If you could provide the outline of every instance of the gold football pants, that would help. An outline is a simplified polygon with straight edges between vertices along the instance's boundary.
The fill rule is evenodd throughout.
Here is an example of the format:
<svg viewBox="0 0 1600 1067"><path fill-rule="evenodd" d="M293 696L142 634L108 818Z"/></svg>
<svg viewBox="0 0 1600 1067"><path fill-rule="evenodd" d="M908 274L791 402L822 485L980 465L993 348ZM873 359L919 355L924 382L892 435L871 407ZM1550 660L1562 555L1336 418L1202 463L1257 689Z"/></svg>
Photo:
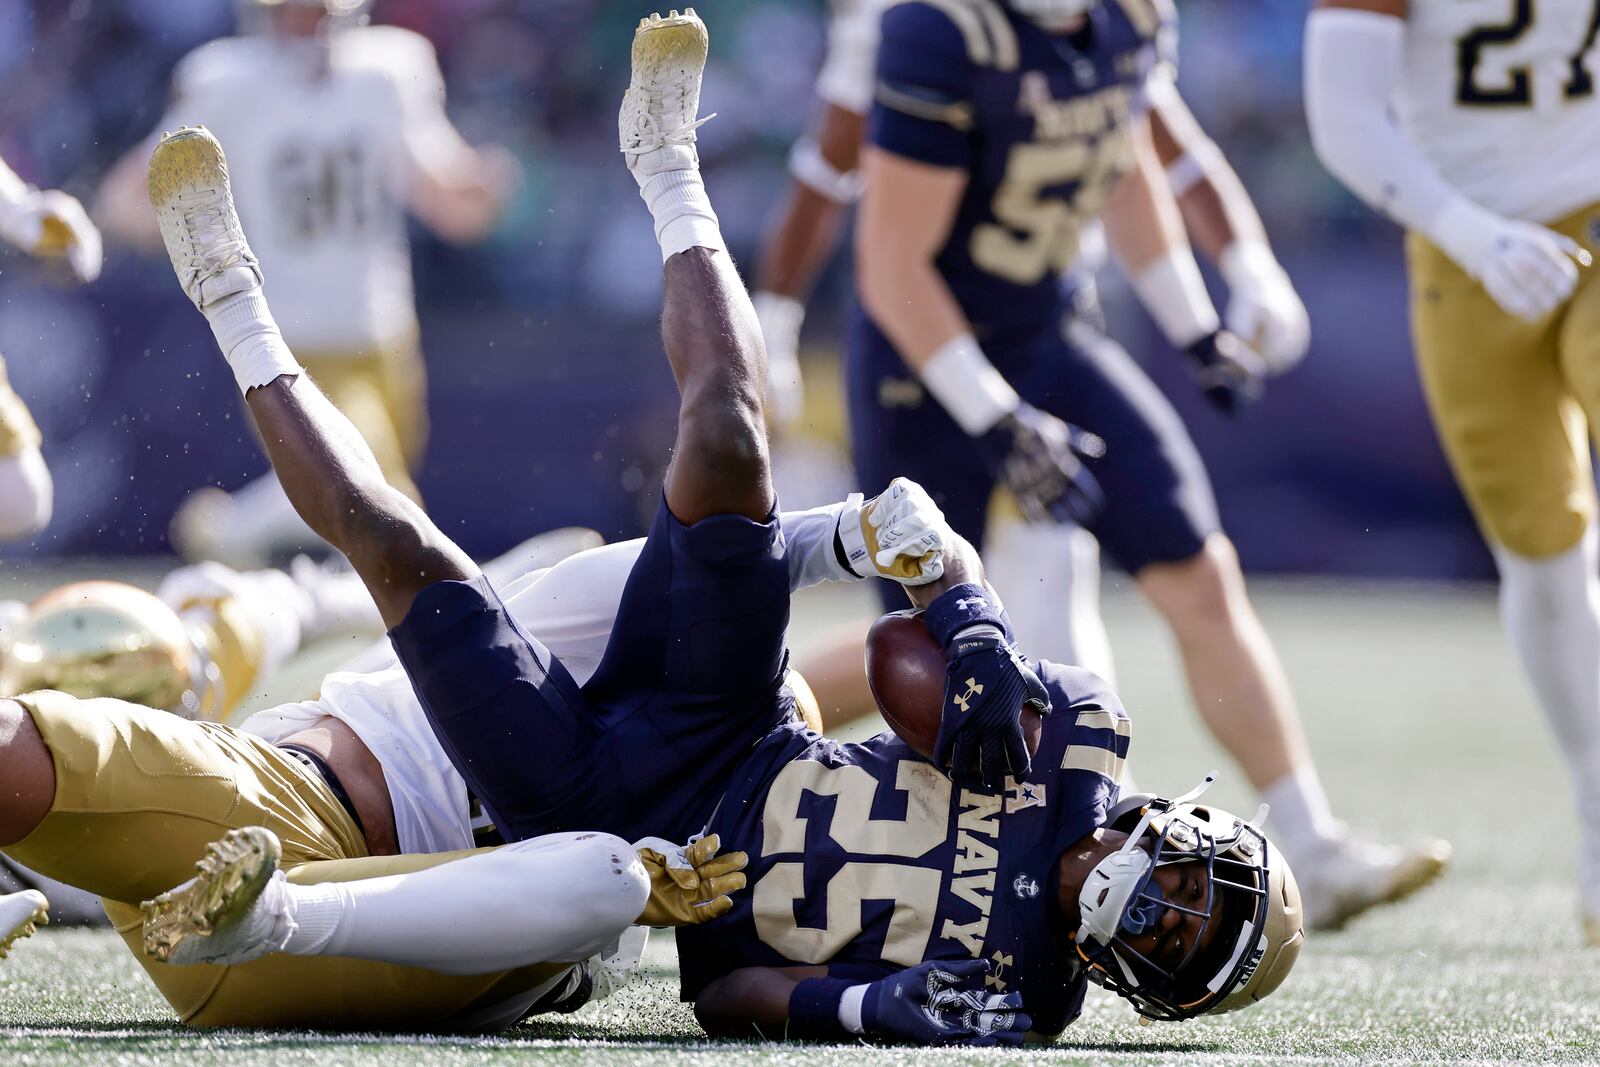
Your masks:
<svg viewBox="0 0 1600 1067"><path fill-rule="evenodd" d="M9 383L4 361L0 358L0 457L14 457L30 450L39 448L42 441L41 434L26 405Z"/></svg>
<svg viewBox="0 0 1600 1067"><path fill-rule="evenodd" d="M1412 233L1407 242L1414 341L1424 390L1447 457L1486 537L1519 555L1536 559L1561 553L1576 544L1594 517L1596 506L1589 454L1589 433L1600 424L1600 274L1593 268L1581 271L1577 289L1568 304L1535 323L1527 323L1501 310L1482 287L1424 238ZM1553 223L1551 227L1600 254L1600 204Z"/></svg>
<svg viewBox="0 0 1600 1067"><path fill-rule="evenodd" d="M259 824L279 835L288 880L303 884L364 879L425 869L471 854L467 852L368 858L360 831L324 782L268 742L217 724L187 721L165 712L110 699L81 700L58 693L40 692L16 698L31 714L55 762L56 793L51 812L27 838L4 851L39 872L100 895L115 927L183 1022L196 1026L405 1030L491 1028L512 1022L533 991L569 968L566 964L539 965L491 975L461 976L355 959L274 955L240 966L166 965L144 956L139 903L193 877L195 860L229 829Z"/></svg>
<svg viewBox="0 0 1600 1067"><path fill-rule="evenodd" d="M331 401L350 420L372 450L388 482L417 501L421 499L411 473L420 460L427 441L426 374L420 351L413 342L377 351L347 354L295 350L296 358Z"/></svg>

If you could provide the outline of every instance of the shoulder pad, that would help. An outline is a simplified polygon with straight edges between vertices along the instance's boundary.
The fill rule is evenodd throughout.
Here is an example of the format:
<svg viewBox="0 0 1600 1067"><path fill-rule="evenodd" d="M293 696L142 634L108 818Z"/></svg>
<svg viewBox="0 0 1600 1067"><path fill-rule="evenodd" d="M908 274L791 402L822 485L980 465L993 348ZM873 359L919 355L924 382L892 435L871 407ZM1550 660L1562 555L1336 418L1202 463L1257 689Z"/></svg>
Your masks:
<svg viewBox="0 0 1600 1067"><path fill-rule="evenodd" d="M968 59L975 65L1009 72L1018 68L1019 52L1016 34L1006 14L995 0L918 0L923 5L937 11L960 32Z"/></svg>

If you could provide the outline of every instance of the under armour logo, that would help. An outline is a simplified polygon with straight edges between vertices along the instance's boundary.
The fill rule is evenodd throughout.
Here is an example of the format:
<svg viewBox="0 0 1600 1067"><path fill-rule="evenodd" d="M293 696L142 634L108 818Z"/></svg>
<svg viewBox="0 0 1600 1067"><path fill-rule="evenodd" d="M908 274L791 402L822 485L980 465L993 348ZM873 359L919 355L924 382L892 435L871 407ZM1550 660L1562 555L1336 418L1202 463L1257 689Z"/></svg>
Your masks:
<svg viewBox="0 0 1600 1067"><path fill-rule="evenodd" d="M953 698L953 703L960 708L961 713L965 713L970 710L970 702L974 697L983 693L984 687L980 684L976 683L975 678L969 677L966 681L967 691Z"/></svg>
<svg viewBox="0 0 1600 1067"><path fill-rule="evenodd" d="M1004 992L1008 983L1004 975L1005 970L1014 963L1014 956L997 951L990 958L994 961L995 965L992 973L985 976L984 982L986 987L995 989L1000 992Z"/></svg>
<svg viewBox="0 0 1600 1067"><path fill-rule="evenodd" d="M965 597L959 599L956 603L957 609L962 612L971 611L977 611L986 606L986 599L977 597Z"/></svg>

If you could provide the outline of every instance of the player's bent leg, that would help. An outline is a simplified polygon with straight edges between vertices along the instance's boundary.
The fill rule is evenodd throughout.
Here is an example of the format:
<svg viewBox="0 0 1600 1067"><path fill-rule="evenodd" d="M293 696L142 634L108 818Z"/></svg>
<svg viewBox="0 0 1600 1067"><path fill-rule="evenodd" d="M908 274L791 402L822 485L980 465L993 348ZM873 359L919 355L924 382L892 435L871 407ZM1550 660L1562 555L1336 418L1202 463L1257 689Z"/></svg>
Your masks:
<svg viewBox="0 0 1600 1067"><path fill-rule="evenodd" d="M1210 536L1200 552L1186 561L1147 564L1134 575L1142 592L1168 623L1178 643L1198 709L1207 726L1243 768L1253 785L1262 790L1309 762L1307 746L1292 707L1292 694L1272 646L1249 601L1232 542L1220 533Z"/></svg>
<svg viewBox="0 0 1600 1067"><path fill-rule="evenodd" d="M271 953L359 958L462 975L488 974L543 963L581 961L606 949L644 913L652 885L634 849L617 837L592 833L554 835L455 857L429 857L414 870L390 874L396 865L378 860L346 860L329 870L316 863L299 867L292 883L279 871L281 849L271 832L254 827L235 831L208 847L198 877L144 904L144 943L149 955L170 963L247 963Z"/></svg>
<svg viewBox="0 0 1600 1067"><path fill-rule="evenodd" d="M285 491L306 523L347 556L363 578L387 623L402 620L417 593L434 582L475 576L478 568L408 498L385 482L376 460L351 423L328 402L290 353L266 303L260 266L248 245L232 199L226 159L218 141L199 127L163 136L149 163L149 190L169 256L186 293L206 317L238 383Z"/></svg>
<svg viewBox="0 0 1600 1067"><path fill-rule="evenodd" d="M701 81L708 48L708 34L691 8L683 14L652 15L640 22L633 41L631 79L619 113L619 144L654 219L664 263L662 337L681 395L678 435L666 489L667 502L679 520L689 525L714 515L741 515L761 522L769 517L773 504L762 403L766 388L766 361L755 311L730 259L699 173L695 141Z"/></svg>
<svg viewBox="0 0 1600 1067"><path fill-rule="evenodd" d="M675 516L688 526L715 515L737 515L763 522L770 517L774 503L762 407L766 365L753 308L727 253L697 246L671 257L664 266L662 338L682 395L673 459L666 479L666 499Z"/></svg>
<svg viewBox="0 0 1600 1067"><path fill-rule="evenodd" d="M406 446L407 438L401 419L413 414L395 411L385 386L383 362L390 357L384 354L365 354L346 356L321 356L298 352L296 357L332 403L350 420L372 451L387 482L420 503L421 497L411 475L412 453Z"/></svg>

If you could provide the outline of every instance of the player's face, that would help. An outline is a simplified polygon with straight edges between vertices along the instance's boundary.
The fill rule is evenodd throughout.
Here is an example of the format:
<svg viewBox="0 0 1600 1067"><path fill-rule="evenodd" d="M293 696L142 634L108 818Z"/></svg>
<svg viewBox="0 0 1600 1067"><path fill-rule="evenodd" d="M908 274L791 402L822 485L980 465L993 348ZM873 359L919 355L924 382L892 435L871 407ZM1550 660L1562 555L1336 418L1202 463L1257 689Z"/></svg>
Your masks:
<svg viewBox="0 0 1600 1067"><path fill-rule="evenodd" d="M1203 916L1211 910L1211 881L1204 866L1196 861L1163 866L1152 875L1150 885L1159 889L1161 899L1171 906L1148 904L1143 906L1160 910L1142 933L1135 935L1124 933L1121 939L1129 948L1169 973L1175 973L1189 960L1208 950L1222 924L1216 921L1206 922Z"/></svg>

